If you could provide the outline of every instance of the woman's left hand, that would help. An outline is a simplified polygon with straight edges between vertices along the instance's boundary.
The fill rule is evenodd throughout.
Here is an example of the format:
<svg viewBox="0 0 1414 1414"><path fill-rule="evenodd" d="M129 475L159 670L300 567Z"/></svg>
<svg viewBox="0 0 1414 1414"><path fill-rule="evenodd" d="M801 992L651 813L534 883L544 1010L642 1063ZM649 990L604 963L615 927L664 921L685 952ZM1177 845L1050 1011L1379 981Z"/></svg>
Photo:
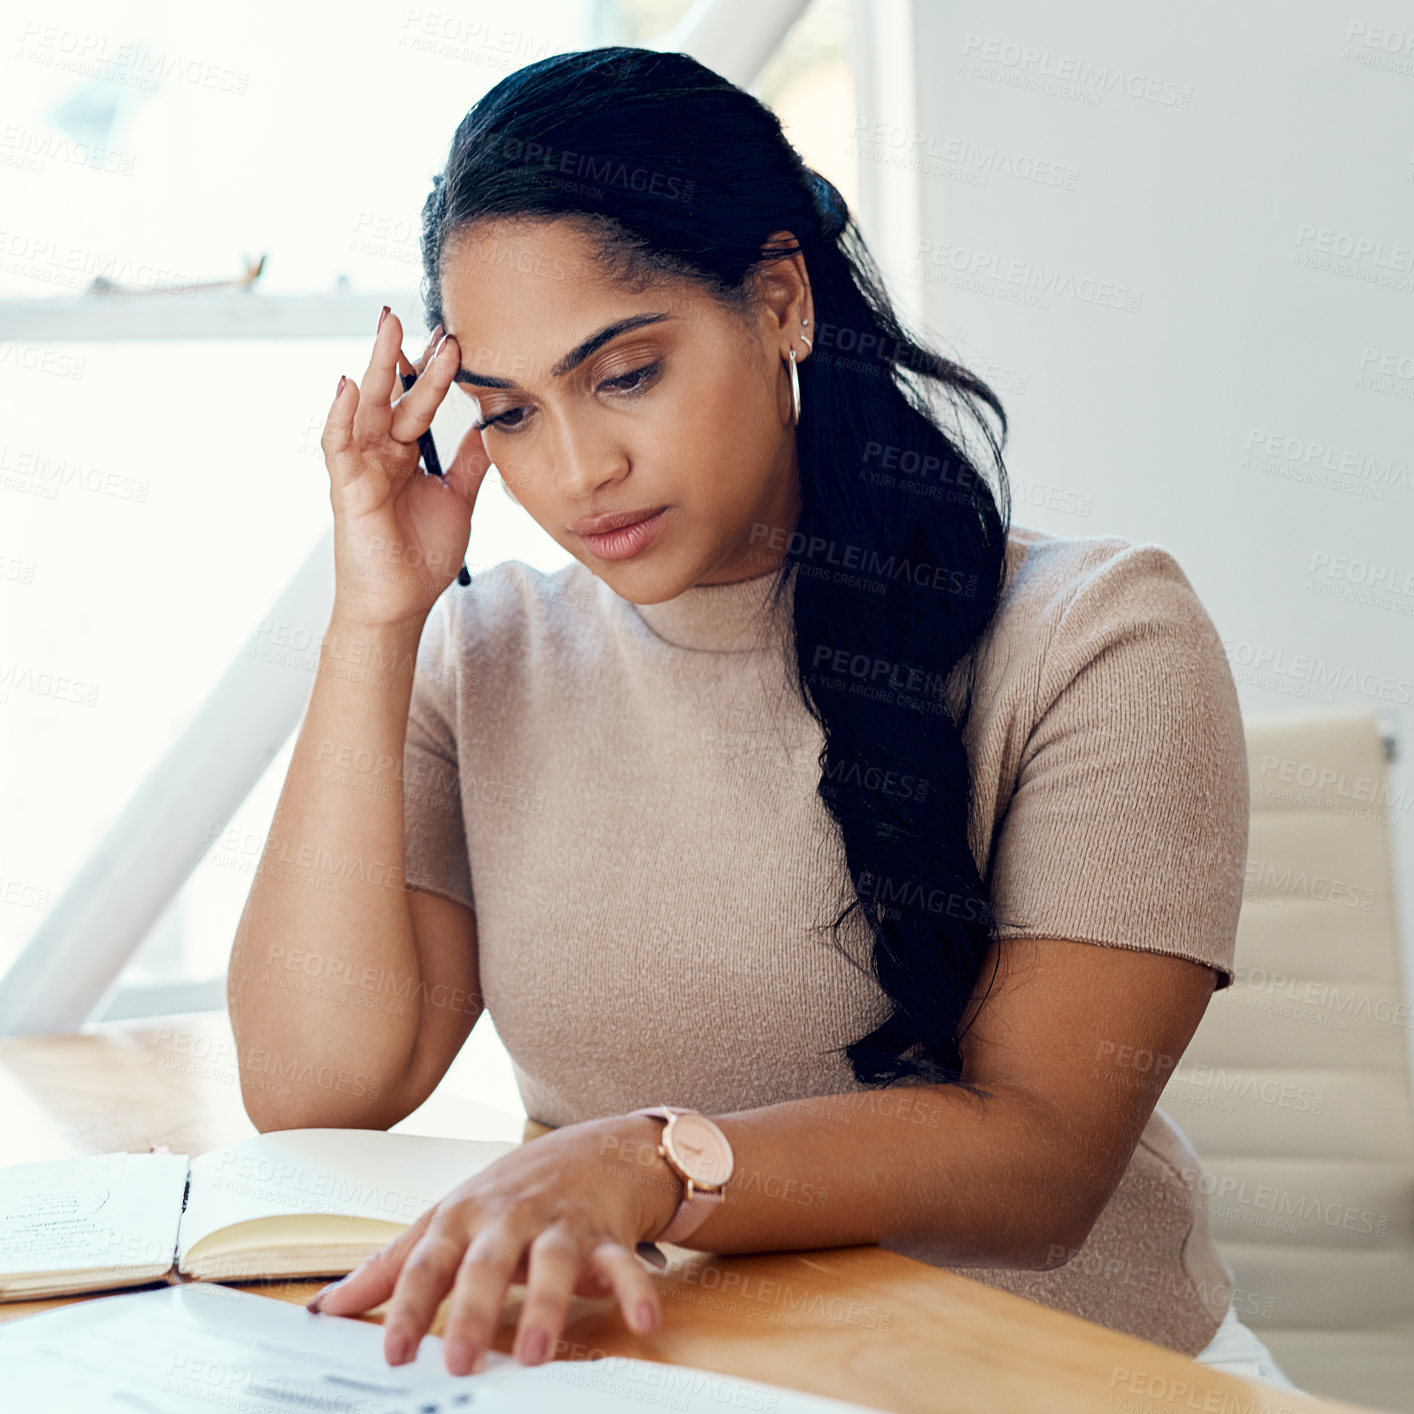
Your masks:
<svg viewBox="0 0 1414 1414"><path fill-rule="evenodd" d="M468 1374L490 1345L509 1283L527 1285L516 1338L515 1354L525 1365L542 1362L560 1337L572 1295L600 1297L615 1293L630 1329L642 1335L657 1327L661 1309L654 1282L634 1248L665 1228L680 1201L682 1185L655 1151L662 1125L651 1117L622 1115L569 1125L539 1136L487 1166L422 1215L406 1231L315 1298L310 1309L341 1316L362 1313L392 1297L384 1319L384 1354L392 1366L412 1360L444 1297L451 1293L444 1328L444 1365L453 1374Z"/></svg>

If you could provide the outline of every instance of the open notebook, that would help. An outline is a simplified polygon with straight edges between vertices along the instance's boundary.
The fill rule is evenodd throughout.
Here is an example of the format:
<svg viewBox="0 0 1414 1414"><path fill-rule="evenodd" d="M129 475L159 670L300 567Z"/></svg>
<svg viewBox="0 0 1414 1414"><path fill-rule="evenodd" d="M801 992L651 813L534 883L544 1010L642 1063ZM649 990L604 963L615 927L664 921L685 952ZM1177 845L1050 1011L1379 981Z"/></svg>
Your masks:
<svg viewBox="0 0 1414 1414"><path fill-rule="evenodd" d="M459 1184L519 1145L508 1140L462 1140L374 1130L315 1128L264 1133L197 1156L124 1152L0 1167L0 1301L34 1298L133 1285L160 1279L173 1271L199 1281L340 1276L381 1247Z"/></svg>

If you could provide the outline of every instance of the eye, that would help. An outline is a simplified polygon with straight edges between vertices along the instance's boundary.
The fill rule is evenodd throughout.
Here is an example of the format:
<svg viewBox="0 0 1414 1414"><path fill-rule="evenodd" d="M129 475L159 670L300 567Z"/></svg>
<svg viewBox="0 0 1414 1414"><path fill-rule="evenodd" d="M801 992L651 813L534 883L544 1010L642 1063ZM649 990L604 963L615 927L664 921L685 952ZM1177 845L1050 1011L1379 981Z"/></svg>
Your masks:
<svg viewBox="0 0 1414 1414"><path fill-rule="evenodd" d="M610 388L623 392L635 393L642 390L659 371L659 363L650 363L632 371L604 381L599 385L601 389Z"/></svg>
<svg viewBox="0 0 1414 1414"><path fill-rule="evenodd" d="M652 381L659 371L661 364L654 362L606 380L599 384L599 390L611 390L617 393L633 395L643 391ZM525 427L526 417L521 417L513 422L509 420L528 411L524 406L517 406L486 418L477 419L473 425L479 430L495 427L508 434L513 434Z"/></svg>
<svg viewBox="0 0 1414 1414"><path fill-rule="evenodd" d="M481 431L491 427L496 427L507 432L513 432L519 429L521 423L510 423L505 420L516 414L527 410L522 407L516 407L486 418L479 418L474 421L473 425L477 430Z"/></svg>

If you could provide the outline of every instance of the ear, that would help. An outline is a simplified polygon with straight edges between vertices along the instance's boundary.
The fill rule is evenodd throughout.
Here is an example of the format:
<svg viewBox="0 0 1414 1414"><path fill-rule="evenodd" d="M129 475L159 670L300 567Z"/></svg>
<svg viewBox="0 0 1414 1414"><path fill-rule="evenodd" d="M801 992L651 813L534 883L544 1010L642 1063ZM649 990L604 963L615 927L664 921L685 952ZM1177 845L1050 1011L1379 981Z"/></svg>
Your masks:
<svg viewBox="0 0 1414 1414"><path fill-rule="evenodd" d="M768 313L768 334L772 343L779 342L783 357L786 347L794 345L798 362L809 356L810 344L800 339L802 328L809 331L809 338L814 339L815 315L808 274L803 253L798 250L792 254L775 259L758 268L755 275L757 292ZM795 244L795 237L788 229L772 232L766 243L770 247Z"/></svg>

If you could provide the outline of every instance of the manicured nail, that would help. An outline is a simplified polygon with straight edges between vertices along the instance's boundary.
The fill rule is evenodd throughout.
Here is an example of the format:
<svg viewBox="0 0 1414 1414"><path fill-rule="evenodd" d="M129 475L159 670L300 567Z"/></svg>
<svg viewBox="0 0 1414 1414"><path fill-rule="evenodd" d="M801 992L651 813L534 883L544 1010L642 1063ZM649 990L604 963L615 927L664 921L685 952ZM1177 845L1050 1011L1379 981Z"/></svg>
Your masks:
<svg viewBox="0 0 1414 1414"><path fill-rule="evenodd" d="M651 1302L643 1301L635 1308L635 1327L641 1333L648 1333L656 1327L657 1321L657 1311Z"/></svg>
<svg viewBox="0 0 1414 1414"><path fill-rule="evenodd" d="M383 322L390 311L390 306L384 305L381 310L378 321L377 328L380 329Z"/></svg>
<svg viewBox="0 0 1414 1414"><path fill-rule="evenodd" d="M391 1365L399 1365L410 1359L413 1352L413 1343L407 1332L399 1330L388 1337L385 1349L387 1361Z"/></svg>
<svg viewBox="0 0 1414 1414"><path fill-rule="evenodd" d="M548 1347L548 1332L538 1327L527 1332L522 1341L520 1357L522 1363L528 1365L537 1364L544 1360Z"/></svg>
<svg viewBox="0 0 1414 1414"><path fill-rule="evenodd" d="M345 385L348 381L346 375L341 375L336 391L336 398L341 395Z"/></svg>
<svg viewBox="0 0 1414 1414"><path fill-rule="evenodd" d="M445 1361L448 1372L459 1375L470 1373L473 1369L478 1352L473 1342L464 1338L459 1337L448 1342L445 1352Z"/></svg>
<svg viewBox="0 0 1414 1414"><path fill-rule="evenodd" d="M336 1287L342 1284L342 1279L328 1284L315 1293L306 1304L306 1309L312 1312L317 1312L324 1298Z"/></svg>

